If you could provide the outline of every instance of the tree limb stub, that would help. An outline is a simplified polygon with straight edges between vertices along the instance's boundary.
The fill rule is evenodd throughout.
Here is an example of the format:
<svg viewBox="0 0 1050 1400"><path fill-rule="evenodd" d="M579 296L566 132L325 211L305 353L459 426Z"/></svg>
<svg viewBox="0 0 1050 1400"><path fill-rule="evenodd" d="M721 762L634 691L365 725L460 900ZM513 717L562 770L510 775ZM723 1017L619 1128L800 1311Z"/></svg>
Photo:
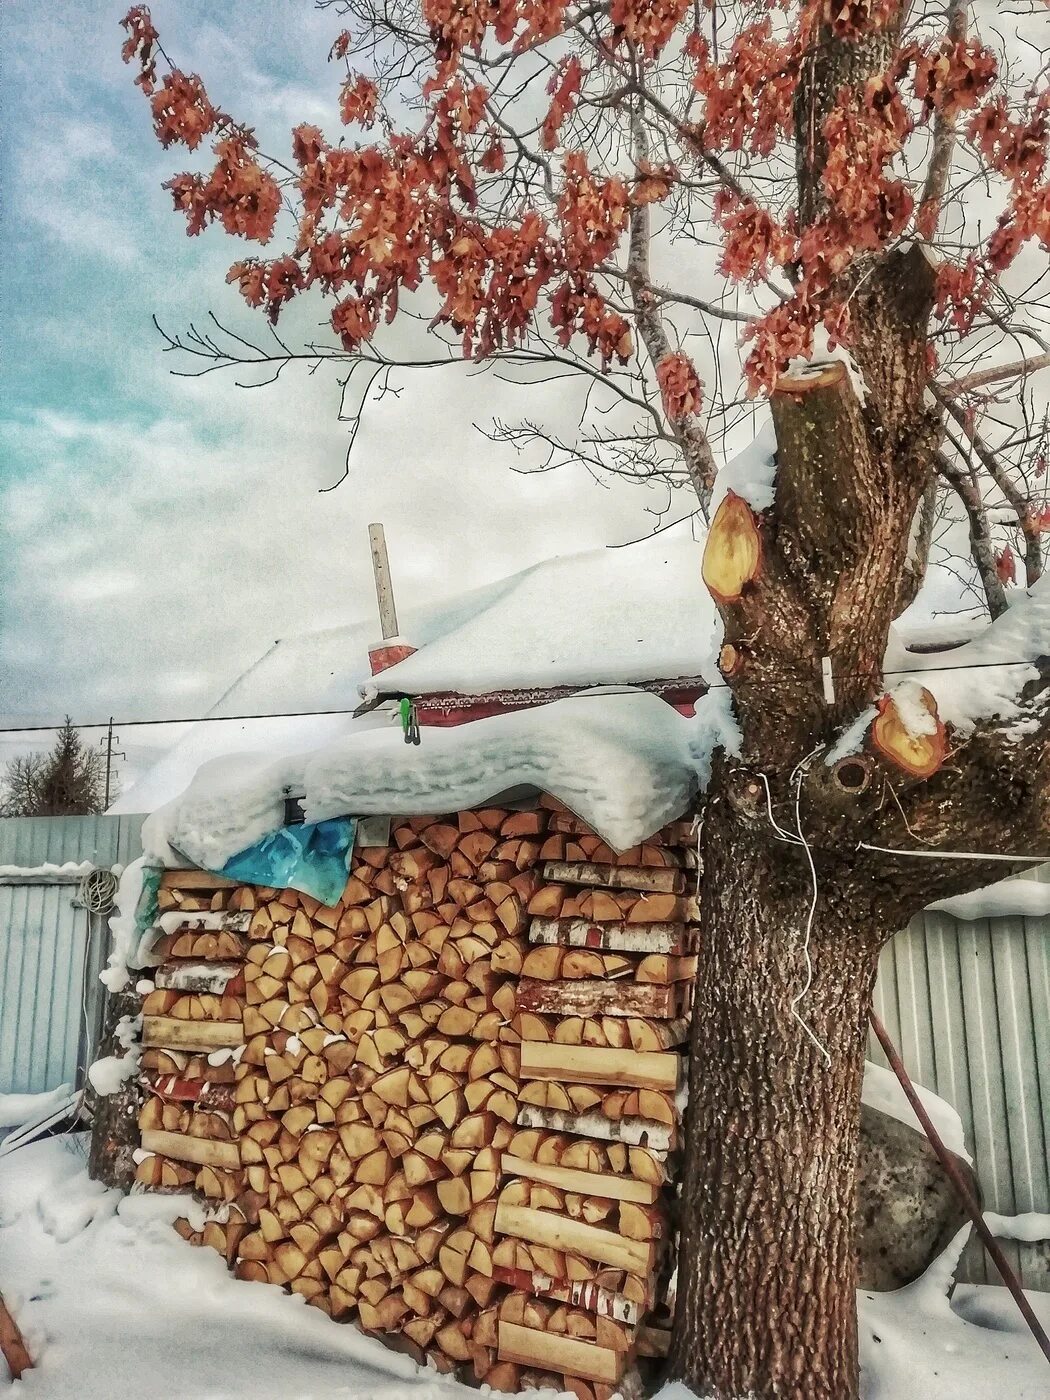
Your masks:
<svg viewBox="0 0 1050 1400"><path fill-rule="evenodd" d="M944 764L947 748L945 727L938 714L936 700L926 688L919 688L917 702L929 717L930 727L924 732L917 732L906 720L892 694L883 696L877 704L877 714L871 729L871 740L874 747L880 754L909 776L915 778L931 777Z"/></svg>
<svg viewBox="0 0 1050 1400"><path fill-rule="evenodd" d="M762 543L758 519L748 502L730 489L717 509L709 531L703 555L702 574L705 585L718 603L725 604L737 601L748 584L760 576L762 564Z"/></svg>

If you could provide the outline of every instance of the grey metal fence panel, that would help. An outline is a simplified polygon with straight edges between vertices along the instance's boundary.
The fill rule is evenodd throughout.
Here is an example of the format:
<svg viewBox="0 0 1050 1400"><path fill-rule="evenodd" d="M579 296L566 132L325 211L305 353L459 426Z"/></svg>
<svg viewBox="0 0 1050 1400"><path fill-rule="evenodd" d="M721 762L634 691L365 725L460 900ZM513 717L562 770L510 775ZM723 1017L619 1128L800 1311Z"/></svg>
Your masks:
<svg viewBox="0 0 1050 1400"><path fill-rule="evenodd" d="M97 977L106 960L107 921L75 905L76 883L54 877L12 874L0 878L0 1092L41 1092L77 1078L94 1047L103 1006L103 989ZM88 861L100 867L127 864L141 853L141 815L0 819L0 866L29 871L44 866Z"/></svg>
<svg viewBox="0 0 1050 1400"><path fill-rule="evenodd" d="M926 912L894 939L884 952L875 1003L912 1076L958 1109L981 1185L986 1209L1009 1215L1031 1211L1050 1213L1050 919L1011 917L961 922L944 913ZM1050 1244L1003 1244L1027 1288L1050 1291ZM978 1245L972 1241L964 1256L961 1277L977 1282L1000 1281ZM885 1065L881 1051L873 1040L870 1057ZM1030 878L1048 880L1045 867Z"/></svg>

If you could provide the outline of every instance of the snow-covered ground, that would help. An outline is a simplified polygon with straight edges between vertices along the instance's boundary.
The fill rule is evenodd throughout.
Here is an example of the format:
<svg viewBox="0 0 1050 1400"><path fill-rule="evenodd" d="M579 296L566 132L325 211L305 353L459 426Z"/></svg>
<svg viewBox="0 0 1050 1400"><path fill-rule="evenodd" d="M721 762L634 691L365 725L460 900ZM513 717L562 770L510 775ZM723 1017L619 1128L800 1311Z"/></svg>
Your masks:
<svg viewBox="0 0 1050 1400"><path fill-rule="evenodd" d="M184 1244L167 1222L187 1209L186 1198L142 1196L125 1199L90 1182L85 1171L86 1143L80 1135L29 1145L0 1160L0 1287L37 1364L12 1386L0 1361L0 1388L19 1400L109 1400L124 1396L140 1400L400 1400L465 1400L476 1392L418 1368L410 1360L269 1286L235 1281L216 1253ZM1050 1392L1047 1367L1003 1288L960 1286L949 1305L946 1295L951 1260L945 1258L920 1282L896 1294L860 1295L864 1400L1040 1400ZM1050 1296L1033 1295L1033 1304L1050 1324ZM662 1392L662 1400L684 1400L688 1393L676 1385Z"/></svg>

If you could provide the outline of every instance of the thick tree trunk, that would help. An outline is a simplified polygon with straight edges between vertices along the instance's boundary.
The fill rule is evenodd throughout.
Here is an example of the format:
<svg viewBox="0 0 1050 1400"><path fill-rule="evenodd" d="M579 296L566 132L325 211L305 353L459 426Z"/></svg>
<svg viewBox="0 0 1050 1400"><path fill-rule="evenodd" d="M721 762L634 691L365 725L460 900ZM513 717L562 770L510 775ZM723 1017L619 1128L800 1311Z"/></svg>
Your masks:
<svg viewBox="0 0 1050 1400"><path fill-rule="evenodd" d="M830 1055L830 1065L792 1012L792 1001L806 985L804 937L812 889L803 849L769 840L769 824L740 823L721 803L706 821L702 949L695 993L690 1093L681 1212L678 1300L671 1369L700 1395L726 1400L850 1400L858 1394L854 1211L855 1177L867 1018L882 938L852 907L844 888L849 873L820 870L821 893L810 943L814 981L796 1010Z"/></svg>

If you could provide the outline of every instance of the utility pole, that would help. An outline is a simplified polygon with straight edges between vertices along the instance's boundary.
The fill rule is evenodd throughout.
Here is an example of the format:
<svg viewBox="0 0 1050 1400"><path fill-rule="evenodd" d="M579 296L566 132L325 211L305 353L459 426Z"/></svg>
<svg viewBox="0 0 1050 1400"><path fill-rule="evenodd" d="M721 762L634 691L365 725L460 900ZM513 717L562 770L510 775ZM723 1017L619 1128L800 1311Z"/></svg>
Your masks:
<svg viewBox="0 0 1050 1400"><path fill-rule="evenodd" d="M125 754L113 745L120 743L119 736L114 735L114 719L111 715L108 722L106 739L100 741L100 745L104 743L106 750L106 764L104 810L108 810L110 804L112 768L114 758L126 758Z"/></svg>

